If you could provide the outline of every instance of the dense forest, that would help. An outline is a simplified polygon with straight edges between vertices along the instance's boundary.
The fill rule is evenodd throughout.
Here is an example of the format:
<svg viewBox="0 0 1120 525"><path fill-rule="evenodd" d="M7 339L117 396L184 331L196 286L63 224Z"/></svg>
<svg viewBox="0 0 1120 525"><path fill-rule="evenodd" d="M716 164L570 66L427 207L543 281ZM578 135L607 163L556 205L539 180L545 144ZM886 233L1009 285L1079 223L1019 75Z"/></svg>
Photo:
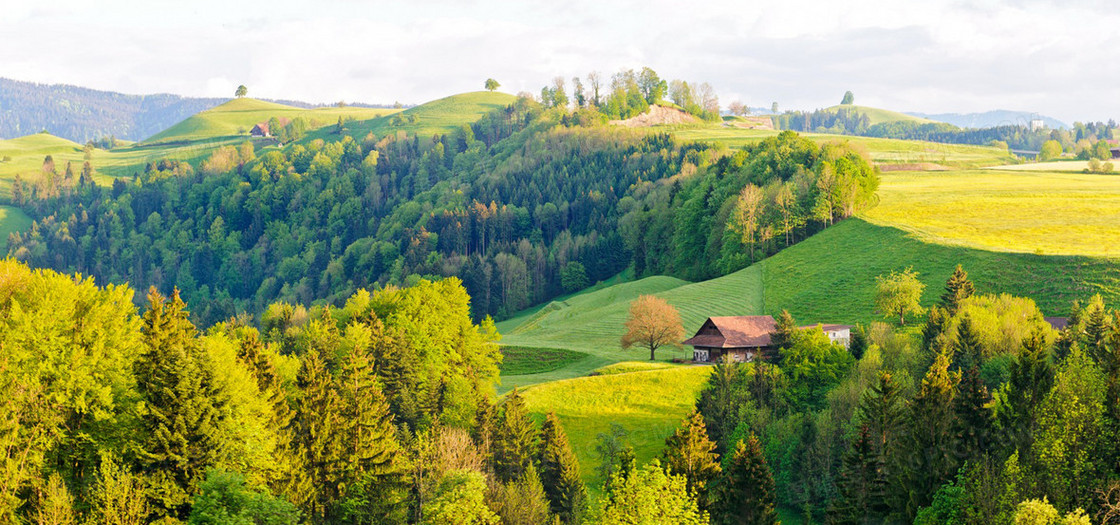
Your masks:
<svg viewBox="0 0 1120 525"><path fill-rule="evenodd" d="M1115 139L1117 126L1116 122L1075 123L1072 129L1033 129L1024 125L1005 125L976 129L963 129L953 125L939 122L926 123L897 121L871 124L868 116L857 108L841 106L837 109L819 110L810 112L788 111L772 118L777 129L853 135L908 140L918 140L947 143L983 145L999 143L1018 150L1039 151L1045 141L1054 140L1061 144L1064 151L1076 154L1092 149L1098 141Z"/></svg>
<svg viewBox="0 0 1120 525"><path fill-rule="evenodd" d="M39 181L15 181L12 198L37 220L29 231L9 238L9 253L30 265L92 275L102 282L126 282L167 292L177 286L203 326L244 312L259 313L273 301L340 304L359 288L411 284L422 278L459 277L472 297L475 320L487 315L503 316L614 275L632 265L639 276L663 272L697 280L737 270L870 204L878 178L868 161L843 144L816 145L789 132L734 153L676 140L666 134L615 128L579 118L595 108L569 113L566 108L547 109L524 97L515 103L453 133L431 137L396 135L300 144L258 155L250 145L222 148L197 167L169 160L151 164L130 183L118 179L110 189L92 185L92 178L46 159ZM645 246L670 247L653 252Z"/></svg>

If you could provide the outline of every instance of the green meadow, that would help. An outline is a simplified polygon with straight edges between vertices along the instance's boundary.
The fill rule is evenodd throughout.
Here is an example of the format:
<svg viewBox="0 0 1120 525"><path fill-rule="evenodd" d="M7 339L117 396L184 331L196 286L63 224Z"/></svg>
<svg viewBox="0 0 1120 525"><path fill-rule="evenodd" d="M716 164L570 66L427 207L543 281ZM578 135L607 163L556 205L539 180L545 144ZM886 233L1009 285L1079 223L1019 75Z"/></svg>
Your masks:
<svg viewBox="0 0 1120 525"><path fill-rule="evenodd" d="M474 122L491 111L509 106L516 100L515 96L499 92L480 91L454 95L426 103L403 111L397 114L380 116L376 118L354 121L347 124L346 134L360 138L370 133L377 137L403 132L423 137L455 131L464 124ZM307 140L318 138L329 138L327 129L309 133Z"/></svg>
<svg viewBox="0 0 1120 525"><path fill-rule="evenodd" d="M11 233L23 231L31 226L32 220L19 208L8 206L0 206L0 249L6 250L7 247L8 237Z"/></svg>

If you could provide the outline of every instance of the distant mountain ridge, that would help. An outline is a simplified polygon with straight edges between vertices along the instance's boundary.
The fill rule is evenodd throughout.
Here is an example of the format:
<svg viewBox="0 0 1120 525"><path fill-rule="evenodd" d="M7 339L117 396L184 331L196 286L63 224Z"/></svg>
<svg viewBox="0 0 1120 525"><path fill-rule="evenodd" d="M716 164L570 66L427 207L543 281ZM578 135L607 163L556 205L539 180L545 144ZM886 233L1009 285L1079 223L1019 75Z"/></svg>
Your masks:
<svg viewBox="0 0 1120 525"><path fill-rule="evenodd" d="M0 139L13 138L46 130L55 135L80 143L111 135L119 139L138 141L151 136L195 114L225 102L229 98L210 98L186 97L170 94L132 95L62 84L44 84L0 78ZM285 100L268 100L290 106L305 108L317 107L304 102ZM353 105L367 107L379 107L363 104Z"/></svg>
<svg viewBox="0 0 1120 525"><path fill-rule="evenodd" d="M951 113L931 114L916 112L907 112L907 114L936 121L948 123L963 128L986 128L1009 125L1028 125L1033 118L1041 118L1047 127L1056 129L1069 128L1069 124L1054 118L1025 111L999 110L994 110L980 113Z"/></svg>

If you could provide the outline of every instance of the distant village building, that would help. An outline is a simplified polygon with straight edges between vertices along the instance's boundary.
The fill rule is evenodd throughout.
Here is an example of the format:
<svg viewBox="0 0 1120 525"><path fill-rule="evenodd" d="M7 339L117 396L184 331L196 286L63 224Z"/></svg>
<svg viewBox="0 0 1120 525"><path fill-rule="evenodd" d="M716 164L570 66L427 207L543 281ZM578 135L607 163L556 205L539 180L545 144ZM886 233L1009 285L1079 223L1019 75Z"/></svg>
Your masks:
<svg viewBox="0 0 1120 525"><path fill-rule="evenodd" d="M1046 125L1043 119L1035 118L1030 120L1030 131L1036 131L1040 130L1045 129Z"/></svg>
<svg viewBox="0 0 1120 525"><path fill-rule="evenodd" d="M776 320L771 316L737 316L711 317L707 319L693 337L682 343L694 347L694 362L718 362L726 356L737 362L748 362L757 359L774 359L778 350L772 346L771 335L776 329ZM797 327L802 330L814 329L819 326L834 344L838 344L848 348L851 340L851 325L823 324Z"/></svg>

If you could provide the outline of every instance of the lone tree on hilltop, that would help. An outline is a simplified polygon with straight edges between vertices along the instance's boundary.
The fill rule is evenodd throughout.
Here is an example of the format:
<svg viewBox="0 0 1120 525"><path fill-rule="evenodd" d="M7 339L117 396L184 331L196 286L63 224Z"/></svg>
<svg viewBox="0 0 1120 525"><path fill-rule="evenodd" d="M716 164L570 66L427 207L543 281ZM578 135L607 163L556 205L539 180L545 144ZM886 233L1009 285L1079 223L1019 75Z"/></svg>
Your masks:
<svg viewBox="0 0 1120 525"><path fill-rule="evenodd" d="M488 78L484 84L485 89L492 92L500 87L500 83L496 80L492 78Z"/></svg>
<svg viewBox="0 0 1120 525"><path fill-rule="evenodd" d="M849 105L854 104L854 94L850 91L846 91L841 102L842 105Z"/></svg>
<svg viewBox="0 0 1120 525"><path fill-rule="evenodd" d="M236 90L234 95L238 98L242 98L246 96L247 94L247 87L244 85L239 85Z"/></svg>
<svg viewBox="0 0 1120 525"><path fill-rule="evenodd" d="M684 334L678 310L662 299L651 295L642 295L630 303L629 317L625 324L626 332L621 339L621 346L626 350L637 344L650 350L650 360L655 360L655 350L662 346L669 345L680 347L680 341Z"/></svg>
<svg viewBox="0 0 1120 525"><path fill-rule="evenodd" d="M905 325L905 318L907 314L921 314L925 310L919 305L925 286L918 278L918 273L914 272L911 267L900 272L893 271L888 275L882 275L876 278L877 283L875 301L877 308L886 316L897 315L901 325Z"/></svg>

